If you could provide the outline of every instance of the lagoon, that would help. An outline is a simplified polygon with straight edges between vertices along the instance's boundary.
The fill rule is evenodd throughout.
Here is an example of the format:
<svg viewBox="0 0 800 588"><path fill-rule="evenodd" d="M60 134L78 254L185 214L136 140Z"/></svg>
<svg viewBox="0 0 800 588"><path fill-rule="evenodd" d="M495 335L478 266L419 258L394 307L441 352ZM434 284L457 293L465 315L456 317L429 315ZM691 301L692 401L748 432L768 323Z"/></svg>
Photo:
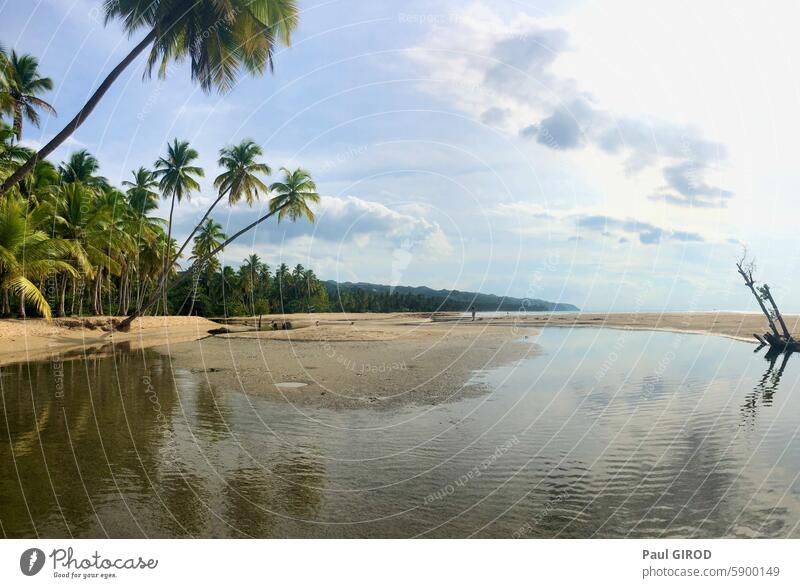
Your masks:
<svg viewBox="0 0 800 588"><path fill-rule="evenodd" d="M541 353L473 375L485 392L449 402L391 410L365 409L338 410L299 406L209 386L201 374L172 366L169 356L146 350L120 351L107 356L22 364L0 367L0 529L4 537L800 537L800 399L797 394L800 366L797 357L766 357L749 344L716 336L588 328L545 328L525 341L541 347Z"/></svg>

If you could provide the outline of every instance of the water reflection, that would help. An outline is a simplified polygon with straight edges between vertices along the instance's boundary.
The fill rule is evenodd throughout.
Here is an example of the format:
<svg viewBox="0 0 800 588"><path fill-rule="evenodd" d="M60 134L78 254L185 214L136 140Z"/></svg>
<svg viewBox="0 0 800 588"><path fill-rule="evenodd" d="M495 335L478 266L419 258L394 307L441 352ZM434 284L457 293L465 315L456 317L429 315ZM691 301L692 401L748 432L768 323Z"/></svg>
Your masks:
<svg viewBox="0 0 800 588"><path fill-rule="evenodd" d="M660 333L546 329L539 338L544 354L479 376L488 393L455 402L398 411L310 411L307 417L290 406L208 386L201 374L173 369L167 356L134 350L0 368L0 529L6 537L452 537L797 536L800 517L800 447L796 438L800 420L799 371L788 355L767 355L767 367L748 345L719 338Z"/></svg>
<svg viewBox="0 0 800 588"><path fill-rule="evenodd" d="M756 417L759 404L768 407L772 405L773 397L779 386L781 379L792 354L791 351L782 352L772 349L770 349L765 356L768 366L763 375L751 393L746 396L745 401L742 407L742 413L744 417L744 424L752 426ZM779 359L780 359L779 367L775 369Z"/></svg>

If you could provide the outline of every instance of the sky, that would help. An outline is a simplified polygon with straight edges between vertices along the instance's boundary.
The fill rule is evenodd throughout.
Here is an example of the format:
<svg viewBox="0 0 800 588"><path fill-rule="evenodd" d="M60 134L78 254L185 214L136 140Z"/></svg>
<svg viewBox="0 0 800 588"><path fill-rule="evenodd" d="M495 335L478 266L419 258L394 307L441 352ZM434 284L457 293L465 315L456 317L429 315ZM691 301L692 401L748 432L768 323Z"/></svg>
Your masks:
<svg viewBox="0 0 800 588"><path fill-rule="evenodd" d="M800 132L800 39L794 30L800 8L785 0L770 3L668 0L470 1L300 0L300 24L289 47L276 51L274 75L243 77L228 94L205 94L191 81L186 63L170 68L165 80L143 77L143 57L129 67L87 121L50 159L57 163L82 147L99 157L102 174L118 185L138 166L151 166L174 137L192 142L207 173L200 190L176 210L176 235L187 235L214 196L218 149L248 137L260 143L277 180L281 166L311 170L322 196L315 224L267 222L225 250L224 262L233 265L252 252L271 265L301 263L325 279L426 286L568 302L590 311L756 310L733 265L744 245L757 259L757 277L769 282L782 310L800 312L797 225L800 185L796 138ZM0 0L0 41L7 48L36 55L55 88L46 97L59 113L24 131L25 143L37 147L53 136L144 33L129 38L116 22L104 23L100 0ZM265 198L251 209L243 204L213 214L229 234L250 221L267 204Z"/></svg>

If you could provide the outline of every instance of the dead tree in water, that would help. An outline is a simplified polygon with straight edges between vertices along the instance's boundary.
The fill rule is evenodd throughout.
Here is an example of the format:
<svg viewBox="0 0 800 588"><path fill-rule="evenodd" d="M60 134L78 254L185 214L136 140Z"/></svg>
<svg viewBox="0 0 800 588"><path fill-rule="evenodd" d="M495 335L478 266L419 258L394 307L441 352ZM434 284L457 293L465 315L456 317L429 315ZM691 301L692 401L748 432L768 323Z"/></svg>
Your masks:
<svg viewBox="0 0 800 588"><path fill-rule="evenodd" d="M790 350L795 351L800 350L800 344L793 339L775 302L768 285L756 286L753 274L755 267L754 261L747 261L747 251L745 250L736 264L738 271L743 278L745 283L756 299L768 322L771 332L761 336L754 334L755 338L760 342L768 344L772 349ZM765 301L769 302L772 308L772 313L766 308ZM781 333L776 326L775 318L781 326Z"/></svg>

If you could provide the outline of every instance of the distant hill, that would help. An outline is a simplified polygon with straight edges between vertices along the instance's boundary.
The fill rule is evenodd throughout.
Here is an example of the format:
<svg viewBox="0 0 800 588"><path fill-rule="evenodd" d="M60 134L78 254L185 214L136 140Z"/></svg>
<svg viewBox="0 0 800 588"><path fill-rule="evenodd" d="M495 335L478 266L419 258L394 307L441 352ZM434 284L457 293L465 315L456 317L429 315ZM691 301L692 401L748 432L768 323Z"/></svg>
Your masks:
<svg viewBox="0 0 800 588"><path fill-rule="evenodd" d="M437 290L424 286L393 286L361 282L338 282L330 280L325 282L331 304L335 306L337 293L342 294L355 295L358 291L375 296L382 296L395 295L401 297L413 296L432 302L438 302L441 306L440 310L457 310L466 311L472 304L479 311L579 311L577 307L571 304L535 299L524 299L472 292L455 290Z"/></svg>

